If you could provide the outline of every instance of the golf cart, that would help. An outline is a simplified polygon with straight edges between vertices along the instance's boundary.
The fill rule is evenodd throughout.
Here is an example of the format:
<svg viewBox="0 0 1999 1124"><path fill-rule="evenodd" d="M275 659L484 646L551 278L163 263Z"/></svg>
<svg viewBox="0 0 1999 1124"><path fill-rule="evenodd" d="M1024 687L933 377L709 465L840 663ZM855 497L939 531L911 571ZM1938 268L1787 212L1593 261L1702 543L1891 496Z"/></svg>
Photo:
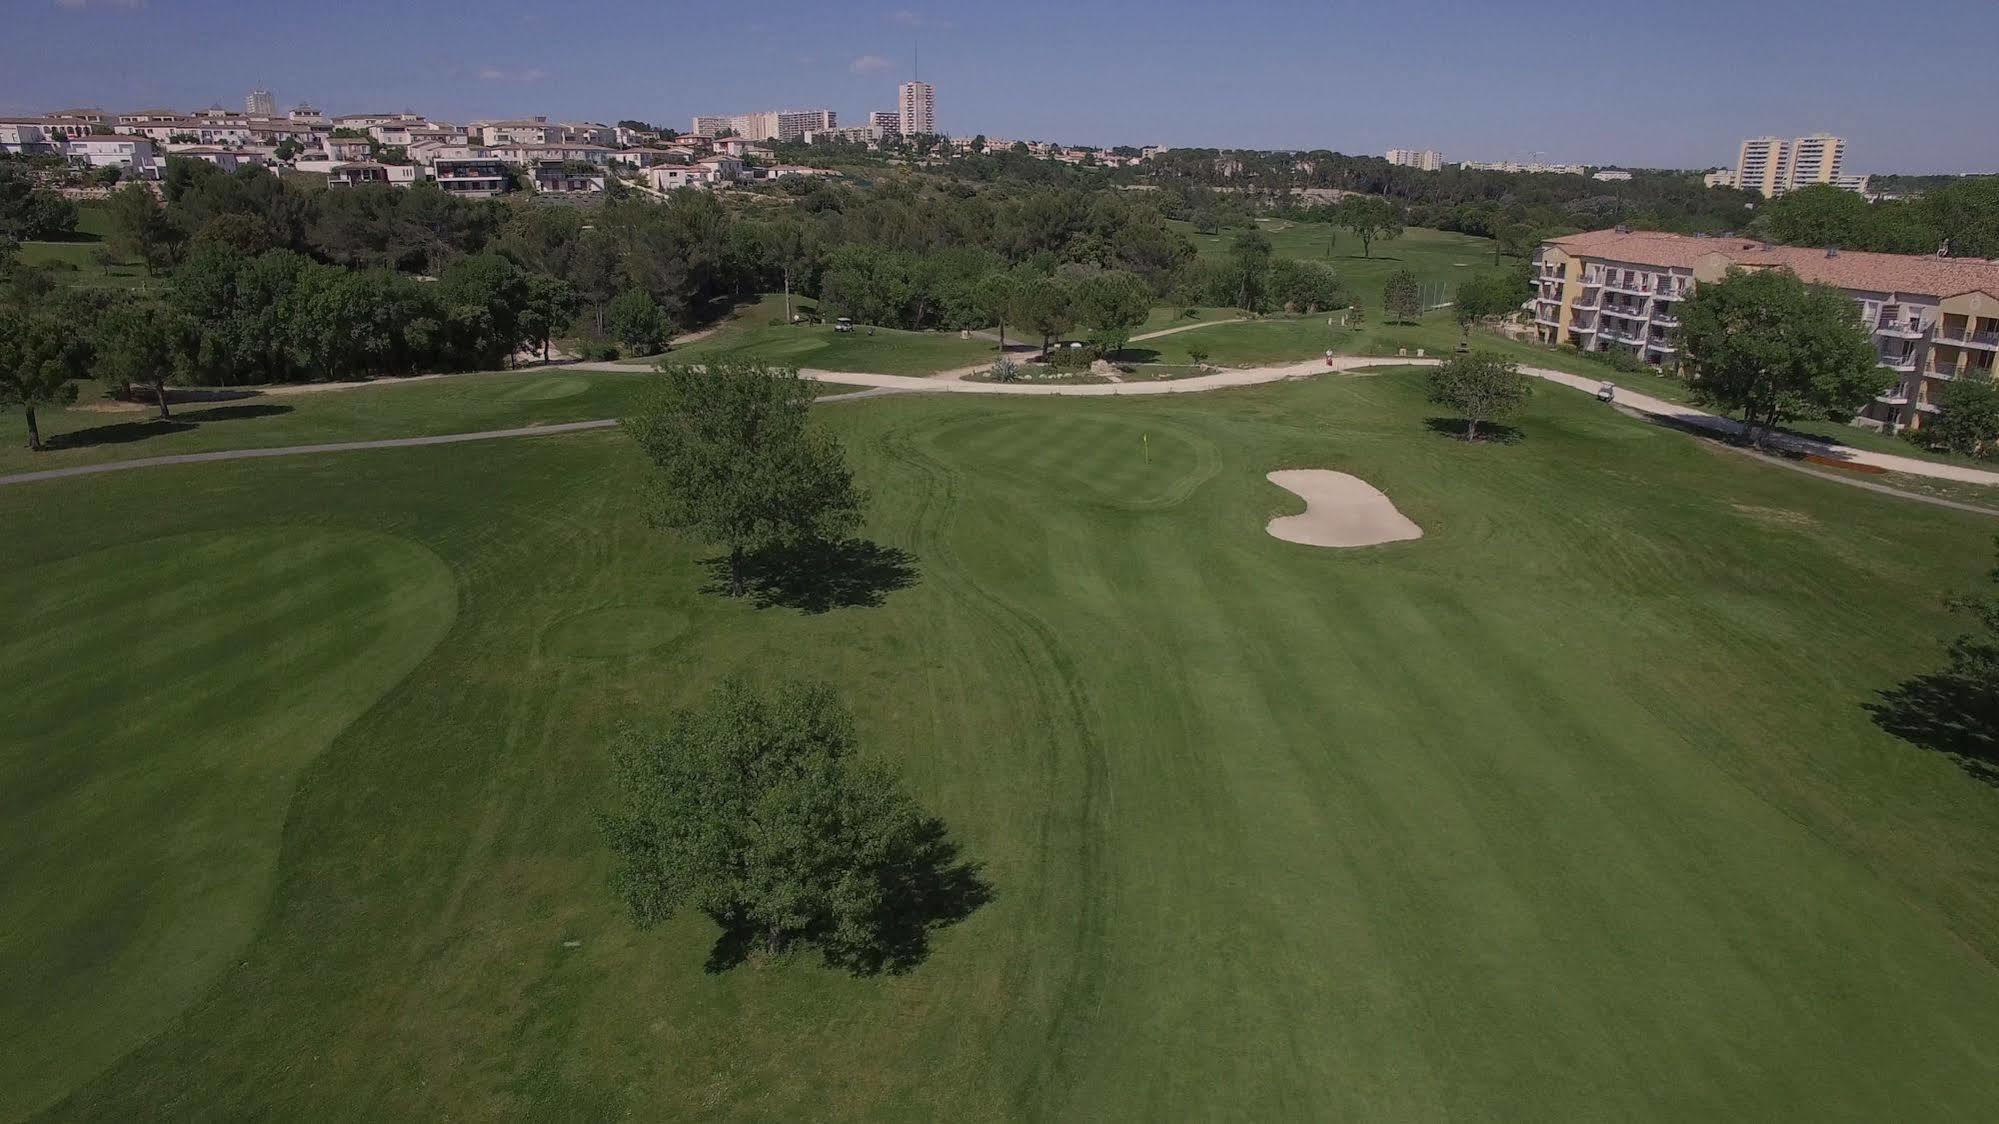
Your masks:
<svg viewBox="0 0 1999 1124"><path fill-rule="evenodd" d="M834 327L835 332L850 332L854 330L854 325L852 320L848 317L844 316L837 318Z"/></svg>
<svg viewBox="0 0 1999 1124"><path fill-rule="evenodd" d="M1614 383L1604 382L1595 394L1599 401L1607 403L1613 403L1616 388Z"/></svg>

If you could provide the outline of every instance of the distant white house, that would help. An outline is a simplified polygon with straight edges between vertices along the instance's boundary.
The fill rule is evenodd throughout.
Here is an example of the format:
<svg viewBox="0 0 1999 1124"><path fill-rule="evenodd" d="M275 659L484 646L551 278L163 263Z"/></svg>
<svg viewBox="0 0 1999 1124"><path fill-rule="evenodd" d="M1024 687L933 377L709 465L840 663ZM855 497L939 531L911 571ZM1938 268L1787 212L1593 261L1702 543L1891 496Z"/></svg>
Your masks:
<svg viewBox="0 0 1999 1124"><path fill-rule="evenodd" d="M73 160L95 167L124 167L140 178L152 178L157 174L154 144L146 137L134 135L94 135L69 139L64 151Z"/></svg>
<svg viewBox="0 0 1999 1124"><path fill-rule="evenodd" d="M1612 169L1602 169L1593 174L1593 180L1610 182L1629 181L1633 178L1631 171Z"/></svg>

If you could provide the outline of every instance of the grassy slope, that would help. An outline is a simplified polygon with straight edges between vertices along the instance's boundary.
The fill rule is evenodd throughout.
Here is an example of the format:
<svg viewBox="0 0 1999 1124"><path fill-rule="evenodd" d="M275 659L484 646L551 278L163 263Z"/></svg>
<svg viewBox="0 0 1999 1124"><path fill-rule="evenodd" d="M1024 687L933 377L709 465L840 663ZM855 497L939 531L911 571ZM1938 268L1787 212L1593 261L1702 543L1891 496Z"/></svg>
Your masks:
<svg viewBox="0 0 1999 1124"><path fill-rule="evenodd" d="M101 205L86 203L79 206L76 240L61 242L28 242L21 245L19 259L28 264L61 263L72 267L75 272L66 274L66 279L86 286L116 288L144 288L161 285L162 281L147 274L142 265L134 261L99 261L109 229L108 215Z"/></svg>
<svg viewBox="0 0 1999 1124"><path fill-rule="evenodd" d="M448 629L456 605L453 575L434 554L404 539L365 530L265 526L148 539L0 574L0 667L10 688L0 718L10 736L0 760L0 915L11 920L0 932L0 1118L12 1119L69 1089L161 1030L208 987L256 933L273 881L283 820L301 769L415 666Z"/></svg>
<svg viewBox="0 0 1999 1124"><path fill-rule="evenodd" d="M1406 267L1424 283L1454 285L1467 271L1492 265L1492 240L1456 233L1412 226L1398 239L1375 242L1370 256L1363 256L1359 240L1329 224L1293 222L1280 219L1258 219L1258 226L1270 239L1274 255L1317 261L1331 265L1373 314L1379 312L1381 291L1389 274ZM1203 235L1184 222L1169 220L1169 224L1189 238L1202 258L1227 257L1234 231L1225 229L1218 235ZM1334 238L1331 253L1327 254L1329 234Z"/></svg>
<svg viewBox="0 0 1999 1124"><path fill-rule="evenodd" d="M16 428L0 448L0 474L155 456L233 449L457 433L622 416L644 391L646 371L637 368L630 374L550 370L488 373L411 381L385 380L371 386L297 394L250 394L245 398L175 405L172 419L162 423L149 408L115 412L78 408L40 412L41 430L53 448L33 454L19 441L21 419L9 414L5 423ZM813 384L821 395L854 389L834 384Z"/></svg>
<svg viewBox="0 0 1999 1124"><path fill-rule="evenodd" d="M1392 374L1163 401L888 399L829 409L876 498L871 534L917 555L921 580L878 607L807 615L702 596L704 550L645 529L632 487L636 459L617 434L159 471L0 491L7 573L163 536L312 525L409 537L442 557L458 581L459 622L445 643L310 765L288 814L276 887L259 935L181 1022L81 1089L59 1115L1136 1117L1991 1117L1999 1097L1999 800L1944 761L1879 734L1859 709L1875 689L1933 665L1947 623L1933 597L1982 580L1992 524L1779 472L1554 393L1536 395L1515 446L1463 447L1427 432L1419 378ZM910 977L854 981L802 960L709 976L699 968L713 930L699 917L635 935L603 887L604 857L590 821L614 724L659 713L732 669L815 672L841 683L873 751L899 760L914 787L982 861L999 894ZM1297 503L1261 476L1286 465L1351 469L1385 489L1428 536L1379 550L1337 554L1272 541L1260 524ZM84 620L45 627L43 642L86 650L108 634ZM163 668L162 698L200 667Z"/></svg>
<svg viewBox="0 0 1999 1124"><path fill-rule="evenodd" d="M739 360L827 370L917 375L968 366L997 358L997 343L977 338L962 341L955 332L910 332L879 328L870 336L864 327L848 333L835 332L831 324L789 325L783 322L783 297L766 295L760 302L737 309L710 336L672 348L671 357L692 362ZM797 308L812 307L817 303L804 298L793 298Z"/></svg>

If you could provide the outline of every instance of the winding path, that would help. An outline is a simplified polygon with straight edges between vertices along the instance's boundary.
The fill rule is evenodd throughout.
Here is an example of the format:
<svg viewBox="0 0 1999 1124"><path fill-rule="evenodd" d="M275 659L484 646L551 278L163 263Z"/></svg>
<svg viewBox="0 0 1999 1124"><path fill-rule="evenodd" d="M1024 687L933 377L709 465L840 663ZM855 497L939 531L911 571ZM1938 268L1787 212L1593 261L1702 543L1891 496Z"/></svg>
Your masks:
<svg viewBox="0 0 1999 1124"><path fill-rule="evenodd" d="M907 376L801 369L800 377L865 388L818 398L817 402L830 403L901 393L934 393L1074 397L1083 398L1183 394L1272 383L1324 373L1397 366L1431 366L1443 361L1435 358L1345 356L1262 368L1227 370L1178 380L1072 385L978 383L934 376ZM468 433L207 452L124 460L0 476L0 486L150 467L269 457L450 444L501 438L545 436L616 426L616 419L592 420ZM1794 435L1776 434L1766 439L1770 447L1920 476L1987 485L1999 485L1999 472L1868 451ZM1742 423L1636 392L1619 389L1618 406L1671 423L1725 435L1739 434ZM1529 366L1524 373L1593 395L1601 384L1596 378ZM641 370L628 365L584 362L543 369L633 374Z"/></svg>

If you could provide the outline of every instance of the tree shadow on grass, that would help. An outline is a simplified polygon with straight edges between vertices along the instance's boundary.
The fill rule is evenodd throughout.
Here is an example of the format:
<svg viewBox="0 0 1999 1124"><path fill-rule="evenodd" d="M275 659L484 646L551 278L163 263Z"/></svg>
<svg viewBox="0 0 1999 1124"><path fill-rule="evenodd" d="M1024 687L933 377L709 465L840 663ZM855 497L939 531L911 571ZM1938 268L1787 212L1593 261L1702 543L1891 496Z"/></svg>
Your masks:
<svg viewBox="0 0 1999 1124"><path fill-rule="evenodd" d="M126 444L196 428L193 423L178 419L164 420L156 417L145 421L122 422L63 433L50 435L45 440L46 447L55 450Z"/></svg>
<svg viewBox="0 0 1999 1124"><path fill-rule="evenodd" d="M994 898L994 887L982 877L980 865L960 860L960 850L941 818L926 818L913 836L890 854L871 872L882 892L878 906L865 923L866 936L857 941L831 939L833 934L808 934L798 943L818 946L827 966L844 969L856 976L901 975L913 970L929 956L931 933L963 921ZM713 918L723 927L704 965L706 972L719 973L744 964L759 946L753 929L740 919Z"/></svg>
<svg viewBox="0 0 1999 1124"><path fill-rule="evenodd" d="M247 403L238 405L218 406L197 410L184 410L175 415L178 418L193 422L209 422L263 418L284 415L295 411L293 406L279 403Z"/></svg>
<svg viewBox="0 0 1999 1124"><path fill-rule="evenodd" d="M883 604L889 593L914 585L917 579L915 557L907 551L858 539L834 542L811 543L754 553L744 561L745 592L759 608L786 607L817 614L834 608L873 607ZM702 592L727 594L729 587L729 558L725 555L705 560L712 579Z"/></svg>
<svg viewBox="0 0 1999 1124"><path fill-rule="evenodd" d="M1145 347L1127 347L1107 357L1114 364L1141 364L1159 362L1162 353L1156 349Z"/></svg>
<svg viewBox="0 0 1999 1124"><path fill-rule="evenodd" d="M1479 424L1477 442L1510 445L1516 444L1525 439L1525 433L1514 426L1489 421ZM1435 433L1459 440L1463 440L1469 423L1463 418L1430 417L1425 419L1425 427Z"/></svg>
<svg viewBox="0 0 1999 1124"><path fill-rule="evenodd" d="M1999 703L1971 683L1946 671L1912 678L1890 689L1880 691L1878 700L1863 705L1879 728L1916 746L1945 755L1975 779L1999 788Z"/></svg>

